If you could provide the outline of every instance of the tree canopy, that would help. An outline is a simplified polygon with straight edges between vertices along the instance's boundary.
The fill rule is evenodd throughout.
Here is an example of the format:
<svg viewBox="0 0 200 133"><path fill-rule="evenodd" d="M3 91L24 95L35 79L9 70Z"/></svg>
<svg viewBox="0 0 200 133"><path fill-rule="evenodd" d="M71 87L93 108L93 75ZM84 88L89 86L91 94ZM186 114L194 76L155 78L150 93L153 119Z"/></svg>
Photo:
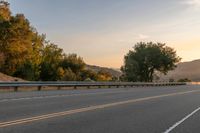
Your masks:
<svg viewBox="0 0 200 133"><path fill-rule="evenodd" d="M84 60L76 54L65 54L62 48L59 48L58 45L46 40L46 35L37 33L37 29L32 26L27 18L23 14L19 14L13 15L10 10L9 3L4 1L0 1L0 71L6 74L22 78L26 80L34 80L55 81L59 80L70 81L75 81L77 80L82 81L87 79L96 80L101 80L112 79L112 75L108 75L107 73L100 73L91 71L86 69Z"/></svg>
<svg viewBox="0 0 200 133"><path fill-rule="evenodd" d="M177 63L182 59L176 55L176 51L174 49L167 46L163 43L156 43L150 42L144 43L146 42L139 42L141 43L137 43L134 47L134 50L130 50L126 56L125 54L124 60L124 64L121 68L121 69L123 73L123 79L129 81L131 81L152 82L153 80L153 75L154 75L156 71L158 71L166 75L169 70L173 70L176 66L176 62Z"/></svg>

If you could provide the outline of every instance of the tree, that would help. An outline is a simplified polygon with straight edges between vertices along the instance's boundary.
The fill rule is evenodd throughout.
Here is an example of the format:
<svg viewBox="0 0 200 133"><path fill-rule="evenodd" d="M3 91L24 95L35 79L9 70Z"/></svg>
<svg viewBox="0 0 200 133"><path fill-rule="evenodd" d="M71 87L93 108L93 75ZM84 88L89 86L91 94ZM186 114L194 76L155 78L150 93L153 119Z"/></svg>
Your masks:
<svg viewBox="0 0 200 133"><path fill-rule="evenodd" d="M9 3L4 1L0 0L0 71L7 74L12 76L16 76L28 80L54 80L52 81L59 80L81 80L85 69L85 64L82 58L75 54L71 54L67 55L63 53L63 49L59 48L58 46L47 41L45 35L40 35L35 28L31 26L30 22L28 20L23 14L19 14L13 15L10 10Z"/></svg>
<svg viewBox="0 0 200 133"><path fill-rule="evenodd" d="M83 71L85 67L85 63L82 58L78 56L75 54L67 54L69 55L65 55L63 61L61 62L61 66L66 69L69 68L76 74L78 74L82 71Z"/></svg>
<svg viewBox="0 0 200 133"><path fill-rule="evenodd" d="M31 78L34 80L39 80L40 78L40 66L42 62L43 56L43 51L46 43L45 38L46 40L46 36L42 34L43 35L37 34L39 33L35 30L32 31L34 31L32 37L32 48L31 59L29 60L32 65L33 70L34 74L32 75L35 76Z"/></svg>
<svg viewBox="0 0 200 133"><path fill-rule="evenodd" d="M5 57L3 53L1 51L0 56L0 69L3 65L5 60Z"/></svg>
<svg viewBox="0 0 200 133"><path fill-rule="evenodd" d="M63 81L77 81L77 75L69 68L68 68L64 70L64 76L62 78Z"/></svg>
<svg viewBox="0 0 200 133"><path fill-rule="evenodd" d="M9 7L9 3L5 1L0 1L0 21L4 20L8 21L10 19L11 13Z"/></svg>
<svg viewBox="0 0 200 133"><path fill-rule="evenodd" d="M24 76L24 67L29 71L31 70L35 74L30 74L35 77L30 77L30 75L29 74L28 79L38 80L40 71L39 70L39 64L41 64L41 52L44 46L45 42L45 36L43 35L39 35L36 29L32 27L30 23L23 14L18 14L14 16L12 16L9 6L9 3L4 1L0 1L0 71L12 76L27 77L27 76ZM27 68L28 64L31 65L31 68Z"/></svg>
<svg viewBox="0 0 200 133"><path fill-rule="evenodd" d="M3 67L1 67L1 70L5 72L7 74L11 74L11 75L15 72L17 67L25 62L25 61L30 59L31 58L32 46L32 30L29 21L25 18L23 14L18 14L15 16L11 16L10 20L8 21L4 21L0 23L0 52L4 54L5 58L5 61Z"/></svg>
<svg viewBox="0 0 200 133"><path fill-rule="evenodd" d="M41 72L40 73L40 79L46 81L55 81L60 79L59 74L60 76L60 72L58 72L58 70L61 60L63 60L63 50L56 45L54 44L50 44L46 45L46 46L42 52L42 61L40 65Z"/></svg>
<svg viewBox="0 0 200 133"><path fill-rule="evenodd" d="M156 43L150 42L144 43L146 42L139 42L141 43L137 43L134 47L134 50L130 50L126 56L125 54L124 61L124 66L121 67L122 73L123 71L123 76L122 76L124 80L131 81L151 82L153 81L153 76L156 70L166 75L169 70L173 70L176 66L176 62L177 63L182 59L176 55L176 51L172 48L169 47L162 43Z"/></svg>
<svg viewBox="0 0 200 133"><path fill-rule="evenodd" d="M180 79L176 82L193 82L191 80L187 78L182 78L184 79Z"/></svg>
<svg viewBox="0 0 200 133"><path fill-rule="evenodd" d="M83 81L89 81L90 78L90 81L97 81L98 80L98 76L97 73L91 70L85 69L87 70L83 70L81 73L81 77Z"/></svg>
<svg viewBox="0 0 200 133"><path fill-rule="evenodd" d="M112 76L108 71L101 70L97 73L98 79L97 77L97 81L112 81L113 77Z"/></svg>
<svg viewBox="0 0 200 133"><path fill-rule="evenodd" d="M37 76L39 76L37 72L36 74L37 71L35 71L35 67L33 63L29 61L26 61L25 63L17 67L16 71L14 72L13 76L17 77L31 81L36 80L38 80L39 77Z"/></svg>

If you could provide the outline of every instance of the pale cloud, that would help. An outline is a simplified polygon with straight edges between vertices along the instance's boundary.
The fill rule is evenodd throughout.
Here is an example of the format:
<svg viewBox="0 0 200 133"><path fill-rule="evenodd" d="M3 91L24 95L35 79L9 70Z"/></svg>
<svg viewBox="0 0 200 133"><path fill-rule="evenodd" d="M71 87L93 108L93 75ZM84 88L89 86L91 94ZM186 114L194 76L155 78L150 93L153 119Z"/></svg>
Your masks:
<svg viewBox="0 0 200 133"><path fill-rule="evenodd" d="M187 5L193 7L196 9L200 9L200 0L186 0L182 3Z"/></svg>
<svg viewBox="0 0 200 133"><path fill-rule="evenodd" d="M139 34L138 38L141 40L148 39L150 37L148 35L140 34Z"/></svg>

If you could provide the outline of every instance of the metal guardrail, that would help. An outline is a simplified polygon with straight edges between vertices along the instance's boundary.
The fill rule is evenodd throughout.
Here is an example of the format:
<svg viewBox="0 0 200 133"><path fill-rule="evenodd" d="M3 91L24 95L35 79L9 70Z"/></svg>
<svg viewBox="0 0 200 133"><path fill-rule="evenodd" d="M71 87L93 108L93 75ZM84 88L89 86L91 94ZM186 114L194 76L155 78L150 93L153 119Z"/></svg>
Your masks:
<svg viewBox="0 0 200 133"><path fill-rule="evenodd" d="M20 82L17 81L13 82L0 82L0 88L7 87L11 87L15 90L13 91L18 91L18 88L21 87L37 87L39 92L42 88L43 87L58 87L58 89L61 89L61 87L74 87L75 90L78 87L86 87L88 88L93 87L97 87L102 88L100 87L106 86L110 88L110 87L114 86L118 88L121 86L126 87L131 86L129 87L140 86L169 86L182 85L186 85L186 83L177 83L173 82L169 83L159 83L155 82L151 83L131 82L59 82L61 81L57 82L54 81L50 82L51 81L45 82L36 82L38 81L30 82Z"/></svg>

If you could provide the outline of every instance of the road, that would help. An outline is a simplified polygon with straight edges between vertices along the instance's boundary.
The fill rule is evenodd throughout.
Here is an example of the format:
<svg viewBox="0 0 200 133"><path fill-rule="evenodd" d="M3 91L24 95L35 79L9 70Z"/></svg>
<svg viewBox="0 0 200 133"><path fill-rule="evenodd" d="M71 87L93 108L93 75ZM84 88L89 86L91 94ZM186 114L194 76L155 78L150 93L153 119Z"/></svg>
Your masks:
<svg viewBox="0 0 200 133"><path fill-rule="evenodd" d="M185 85L187 86L144 87L122 88L99 89L79 90L61 90L57 91L25 92L4 93L0 93L0 133L170 133L200 133L200 86L196 85Z"/></svg>

